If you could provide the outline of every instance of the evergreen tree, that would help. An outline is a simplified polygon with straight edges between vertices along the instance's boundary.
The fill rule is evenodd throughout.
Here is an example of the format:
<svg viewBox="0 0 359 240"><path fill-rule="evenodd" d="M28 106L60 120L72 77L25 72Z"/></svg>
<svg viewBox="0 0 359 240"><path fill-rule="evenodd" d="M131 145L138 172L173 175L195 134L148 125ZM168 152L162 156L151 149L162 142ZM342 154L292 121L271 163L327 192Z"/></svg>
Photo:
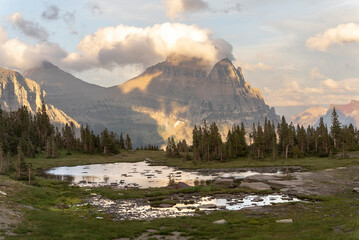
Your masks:
<svg viewBox="0 0 359 240"><path fill-rule="evenodd" d="M331 117L332 124L331 129L331 135L333 139L334 143L334 147L336 150L339 146L340 142L341 131L341 128L338 115L335 108L334 107Z"/></svg>
<svg viewBox="0 0 359 240"><path fill-rule="evenodd" d="M126 149L128 150L132 150L133 149L132 146L131 139L127 133L126 138Z"/></svg>

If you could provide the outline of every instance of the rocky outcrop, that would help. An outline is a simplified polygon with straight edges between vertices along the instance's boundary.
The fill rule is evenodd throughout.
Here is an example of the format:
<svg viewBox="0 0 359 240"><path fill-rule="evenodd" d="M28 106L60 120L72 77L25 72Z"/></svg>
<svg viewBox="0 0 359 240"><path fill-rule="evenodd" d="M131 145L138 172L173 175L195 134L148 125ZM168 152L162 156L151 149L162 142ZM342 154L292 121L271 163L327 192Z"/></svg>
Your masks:
<svg viewBox="0 0 359 240"><path fill-rule="evenodd" d="M41 108L42 104L46 97L46 92L34 81L30 79L24 77L18 72L2 68L0 68L0 100L1 108L6 111L15 110L23 106L26 106L30 113L35 114L37 109ZM46 108L51 122L56 126L60 127L67 123L73 122L77 128L79 125L73 118L69 117L66 113L50 104L46 104Z"/></svg>

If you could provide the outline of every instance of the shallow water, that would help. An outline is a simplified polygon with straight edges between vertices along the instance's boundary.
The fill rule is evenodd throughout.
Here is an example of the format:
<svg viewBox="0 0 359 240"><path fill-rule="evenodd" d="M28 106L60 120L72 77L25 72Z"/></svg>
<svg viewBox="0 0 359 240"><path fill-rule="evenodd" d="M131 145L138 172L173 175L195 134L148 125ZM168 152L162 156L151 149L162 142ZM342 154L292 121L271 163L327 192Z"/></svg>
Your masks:
<svg viewBox="0 0 359 240"><path fill-rule="evenodd" d="M130 163L126 162L118 163L83 165L71 167L61 167L53 168L45 172L47 177L62 180L66 180L71 182L71 184L86 187L106 186L108 185L123 188L133 187L144 188L163 187L168 186L170 181L183 182L191 186L198 185L205 185L207 181L210 181L216 178L229 178L242 179L249 176L259 174L281 174L279 173L260 173L251 171L241 172L225 172L212 173L208 175L203 174L193 171L183 171L172 167L162 166L150 166L148 162L144 161L142 162Z"/></svg>
<svg viewBox="0 0 359 240"><path fill-rule="evenodd" d="M246 196L230 196L226 198L209 196L203 197L195 197L193 196L191 200L184 200L171 207L166 207L162 208L156 207L151 207L147 202L132 200L124 200L114 201L101 198L101 196L96 196L88 200L88 204L97 207L99 212L105 212L113 215L116 220L143 220L168 217L191 216L195 215L198 210L204 211L207 213L217 210L238 210L258 206L270 205L279 203L294 202L300 201L299 199L290 197L285 195L266 195L264 196L252 195Z"/></svg>

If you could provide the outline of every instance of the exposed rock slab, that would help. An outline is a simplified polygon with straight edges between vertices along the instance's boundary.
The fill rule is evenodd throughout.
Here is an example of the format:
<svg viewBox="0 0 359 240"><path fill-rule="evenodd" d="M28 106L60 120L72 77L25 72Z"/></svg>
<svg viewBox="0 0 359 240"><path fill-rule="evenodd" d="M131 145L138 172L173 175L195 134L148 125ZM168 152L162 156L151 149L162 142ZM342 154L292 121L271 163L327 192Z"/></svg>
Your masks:
<svg viewBox="0 0 359 240"><path fill-rule="evenodd" d="M244 187L255 190L262 191L266 190L270 190L272 189L268 184L260 182L249 182L243 181L240 185L240 187Z"/></svg>

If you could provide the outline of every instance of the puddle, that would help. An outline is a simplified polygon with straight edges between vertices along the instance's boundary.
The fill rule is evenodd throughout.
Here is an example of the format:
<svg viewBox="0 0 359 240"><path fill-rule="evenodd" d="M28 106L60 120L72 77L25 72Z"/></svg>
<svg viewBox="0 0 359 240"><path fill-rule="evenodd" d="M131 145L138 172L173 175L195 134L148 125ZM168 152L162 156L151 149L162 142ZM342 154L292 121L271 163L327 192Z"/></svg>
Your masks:
<svg viewBox="0 0 359 240"><path fill-rule="evenodd" d="M88 204L97 207L99 212L104 212L113 215L115 220L149 220L149 219L185 216L194 216L198 210L204 211L207 213L217 210L223 211L224 210L238 210L258 206L263 206L281 203L292 202L296 202L301 201L297 198L290 197L286 195L267 195L263 196L255 195L248 195L246 196L240 196L216 197L212 196L200 197L192 197L184 199L175 205L161 208L157 207L151 207L148 202L137 200L121 200L115 201L104 199L100 196L96 196L88 200Z"/></svg>
<svg viewBox="0 0 359 240"><path fill-rule="evenodd" d="M260 173L252 171L238 172L221 172L211 173L207 175L193 171L183 171L172 167L162 166L150 166L148 162L142 161L143 162L131 163L125 162L119 163L82 165L71 167L59 167L48 170L45 175L48 178L69 181L71 184L83 187L110 186L121 188L145 188L164 187L168 186L170 181L183 182L191 186L198 185L206 185L206 181L211 181L217 178L227 178L242 179L246 177L259 174L266 175L278 175L281 173Z"/></svg>

